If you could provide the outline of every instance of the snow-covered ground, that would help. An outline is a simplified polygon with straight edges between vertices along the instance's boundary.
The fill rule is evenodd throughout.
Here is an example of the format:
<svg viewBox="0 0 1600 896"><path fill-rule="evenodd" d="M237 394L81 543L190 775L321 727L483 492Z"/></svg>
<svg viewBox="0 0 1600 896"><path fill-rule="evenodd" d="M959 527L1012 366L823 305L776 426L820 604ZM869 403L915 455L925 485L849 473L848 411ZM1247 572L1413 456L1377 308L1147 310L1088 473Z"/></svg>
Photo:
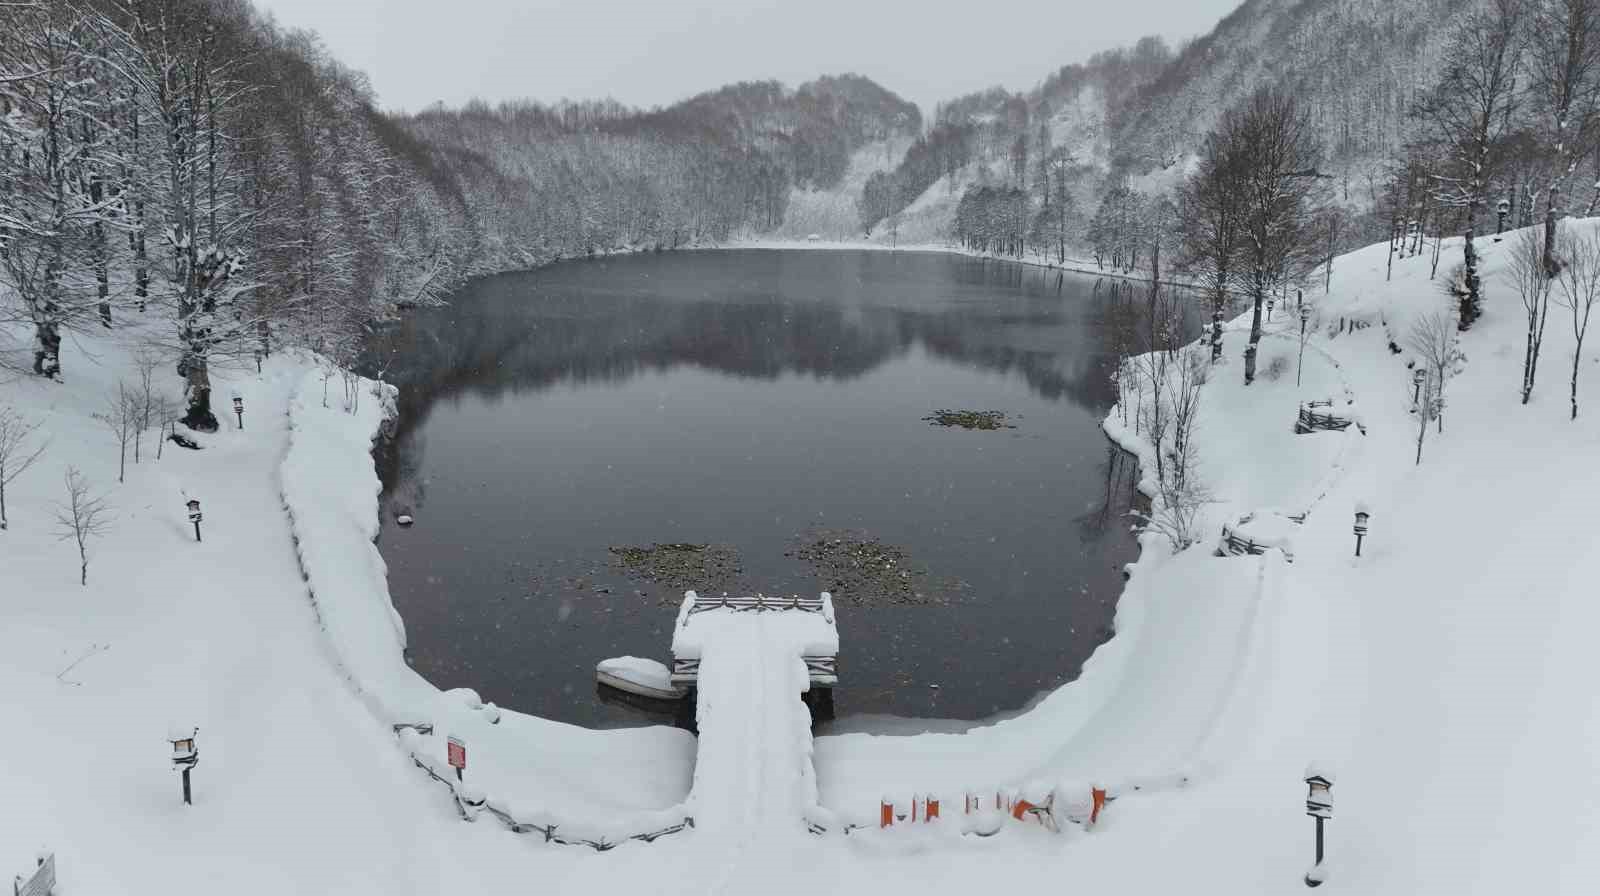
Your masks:
<svg viewBox="0 0 1600 896"><path fill-rule="evenodd" d="M1449 385L1444 433L1430 433L1418 466L1405 335L1415 317L1448 302L1429 278L1427 256L1399 261L1387 283L1383 244L1336 259L1331 295L1318 292L1303 386L1293 385L1297 341L1285 331L1264 341L1260 369L1287 368L1242 386L1243 320L1227 333L1227 359L1204 388L1199 429L1202 474L1218 501L1207 510L1209 532L1256 510L1310 514L1290 537L1295 556L1211 557L1211 541L1175 557L1149 544L1118 607L1117 632L1072 682L1022 716L963 734L818 738L814 763L823 810L846 819L874 816L880 798L934 792L959 807L961 791L1096 780L1119 792L1099 827L1054 835L1020 824L989 840L949 834L959 825L786 837L777 849L737 820L601 853L512 832L489 816L462 823L446 788L417 768L390 727L395 721L434 722L434 736L404 739L437 764L448 733L468 742L468 781L517 815L603 829L669 815L690 791L693 740L670 729L590 732L478 704L470 692L437 690L410 673L375 549L377 484L367 450L383 404L371 390L346 414L336 377L325 409L315 362L295 355L220 377L217 396L243 395L246 430L227 424L196 453L169 446L116 483L116 442L91 414L132 365L129 349L104 337L68 342L65 385L22 379L0 385L0 399L42 423L52 447L6 494L11 529L0 533L0 719L0 872L23 872L39 845L56 850L64 893L342 893L549 892L844 892L1074 886L1121 892L1297 893L1312 850L1302 774L1313 760L1339 769L1328 836L1331 893L1586 893L1600 877L1600 718L1593 690L1600 553L1593 525L1600 404L1569 422L1565 387L1572 344L1562 309L1552 307L1538 391L1521 406L1522 310L1503 272L1505 243L1484 239L1486 314L1460 342L1465 360ZM51 510L69 463L107 494L117 519L91 550L88 586L78 586L75 549L52 533ZM1292 434L1302 399L1351 398L1366 432ZM165 739L170 722L200 726L195 806L183 807ZM751 788L769 789L767 750L792 751L805 736L774 715L750 729L765 747L741 754ZM1361 559L1353 557L1353 509L1364 501L1373 516ZM183 513L186 495L203 501L205 542L196 543ZM1114 411L1108 430L1145 452ZM1446 271L1460 241L1445 241ZM1597 377L1593 347L1581 367Z"/></svg>
<svg viewBox="0 0 1600 896"><path fill-rule="evenodd" d="M847 240L860 236L862 231L857 203L867 180L874 173L893 170L904 155L913 139L901 136L885 140L871 141L853 153L846 173L839 183L830 188L813 190L795 188L791 190L783 221L769 236L774 239L801 240L814 234L826 240Z"/></svg>

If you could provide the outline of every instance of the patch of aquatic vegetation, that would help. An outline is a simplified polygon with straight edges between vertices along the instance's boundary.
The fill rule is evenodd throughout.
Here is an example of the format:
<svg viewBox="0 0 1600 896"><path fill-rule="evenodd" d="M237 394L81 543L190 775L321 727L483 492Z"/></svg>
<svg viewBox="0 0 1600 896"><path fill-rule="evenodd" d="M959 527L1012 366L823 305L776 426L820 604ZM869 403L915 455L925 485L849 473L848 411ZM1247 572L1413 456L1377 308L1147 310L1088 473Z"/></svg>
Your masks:
<svg viewBox="0 0 1600 896"><path fill-rule="evenodd" d="M859 606L942 604L950 602L952 595L965 587L960 581L935 578L909 559L905 550L861 532L818 530L802 536L788 555L807 563L823 590L832 592L837 604Z"/></svg>
<svg viewBox="0 0 1600 896"><path fill-rule="evenodd" d="M1003 429L1016 429L1014 425L1007 422L1004 412L994 411L957 410L938 409L933 414L922 419L935 425L947 427L958 427L970 430L995 431Z"/></svg>
<svg viewBox="0 0 1600 896"><path fill-rule="evenodd" d="M681 590L696 589L711 592L731 588L743 570L737 553L731 546L710 544L657 543L646 547L634 546L612 546L608 549L615 565L620 566L629 576L681 594Z"/></svg>

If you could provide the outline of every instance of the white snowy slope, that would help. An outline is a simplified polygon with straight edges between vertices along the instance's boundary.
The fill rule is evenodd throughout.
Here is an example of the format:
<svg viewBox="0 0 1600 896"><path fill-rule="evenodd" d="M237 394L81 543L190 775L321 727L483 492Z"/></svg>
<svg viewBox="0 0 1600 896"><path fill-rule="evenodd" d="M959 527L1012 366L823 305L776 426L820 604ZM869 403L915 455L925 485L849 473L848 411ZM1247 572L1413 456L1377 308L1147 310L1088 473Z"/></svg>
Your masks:
<svg viewBox="0 0 1600 896"><path fill-rule="evenodd" d="M0 385L0 400L43 422L53 441L44 461L7 490L11 528L0 536L0 873L22 872L39 845L56 850L64 893L374 893L498 892L845 893L1071 887L1122 892L1299 893L1312 848L1303 777L1313 761L1338 770L1328 831L1329 891L1368 894L1588 893L1600 877L1595 630L1598 402L1569 422L1565 395L1573 348L1563 309L1552 307L1538 387L1529 406L1519 403L1524 321L1504 272L1506 243L1484 239L1485 316L1463 338L1442 434L1431 431L1417 466L1405 338L1412 319L1448 301L1429 278L1428 257L1398 260L1387 283L1383 244L1336 259L1331 295L1314 290L1315 326L1298 389L1292 330L1263 342L1261 380L1242 386L1243 319L1201 399L1201 472L1216 496L1207 529L1262 511L1310 515L1288 535L1295 556L1211 557L1211 542L1176 557L1148 543L1117 613L1117 632L1073 682L1021 717L962 735L819 738L807 781L796 696L722 718L717 710L784 687L785 663L770 665L754 647L782 633L705 645L704 662L729 668L700 720L717 755L691 773L693 741L656 728L610 737L478 705L470 693L437 691L409 673L371 542L377 510L368 441L377 421L369 392L358 415L320 406L321 382L307 358L279 358L255 372L222 375L217 394L242 390L247 430L226 426L199 452L168 450L115 484L115 443L92 417L107 386L133 369L126 349L102 337L68 344L65 385L20 379ZM792 808L821 793L817 817L870 818L880 797L992 787L1095 780L1121 790L1096 831L1009 826L996 838L959 837L957 824L814 836L788 824ZM703 827L602 853L511 832L490 817L460 822L446 790L413 765L388 727L399 713L434 715L436 734L461 733L485 792L529 812L571 812L601 830L673 809L695 783ZM52 534L49 514L69 462L108 493L118 520L92 548L88 587L78 586L75 549ZM1296 436L1290 431L1301 400L1350 399L1365 430ZM200 727L194 806L182 807L166 739L170 722ZM1353 509L1364 502L1373 516L1361 559L1353 557ZM196 545L182 506L186 494L203 501L205 541ZM1586 392L1600 398L1600 366L1593 347L1579 360ZM283 496L290 496L316 603L301 574ZM1135 428L1113 411L1107 431L1149 456ZM1459 240L1445 240L1443 272L1460 254Z"/></svg>
<svg viewBox="0 0 1600 896"><path fill-rule="evenodd" d="M683 816L671 810L687 793L694 741L687 733L667 727L591 730L483 705L466 681L460 689L442 692L416 674L403 660L404 625L388 597L385 565L373 542L378 533L377 497L380 489L370 458L370 444L387 410L387 386L380 399L366 383L354 413L346 413L337 396L323 407L321 372L306 371L288 410L294 429L282 467L284 497L318 612L337 659L376 717L386 724L430 722L434 733L418 738L425 760L445 769L446 737L455 736L468 744L468 779L495 805L520 821L563 824L575 833L613 838L664 827L661 817ZM611 762L616 768L605 774L591 774L595 762Z"/></svg>
<svg viewBox="0 0 1600 896"><path fill-rule="evenodd" d="M904 155L912 139L904 136L869 142L853 153L845 175L838 184L826 189L809 189L791 188L783 220L778 227L765 235L769 239L784 241L803 241L815 234L825 241L853 240L862 236L858 202L867 179L874 173L892 170Z"/></svg>

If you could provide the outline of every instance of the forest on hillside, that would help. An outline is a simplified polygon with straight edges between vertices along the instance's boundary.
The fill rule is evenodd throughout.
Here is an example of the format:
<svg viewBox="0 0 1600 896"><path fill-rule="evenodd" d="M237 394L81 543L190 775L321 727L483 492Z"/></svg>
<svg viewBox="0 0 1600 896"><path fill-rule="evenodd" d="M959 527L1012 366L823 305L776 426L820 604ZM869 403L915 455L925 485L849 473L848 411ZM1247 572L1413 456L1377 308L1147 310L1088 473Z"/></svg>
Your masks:
<svg viewBox="0 0 1600 896"><path fill-rule="evenodd" d="M342 363L352 361L367 330L402 307L434 303L464 277L619 249L669 248L779 222L792 187L834 185L859 144L921 130L918 108L862 77L821 78L792 90L773 82L737 84L663 109L635 110L613 102L472 104L399 116L382 112L367 77L340 64L311 33L279 27L244 0L39 0L0 4L0 325L0 366L38 376L61 378L60 341L77 330L128 327L185 382L187 424L214 429L208 372L213 364L247 364L285 344L307 345Z"/></svg>

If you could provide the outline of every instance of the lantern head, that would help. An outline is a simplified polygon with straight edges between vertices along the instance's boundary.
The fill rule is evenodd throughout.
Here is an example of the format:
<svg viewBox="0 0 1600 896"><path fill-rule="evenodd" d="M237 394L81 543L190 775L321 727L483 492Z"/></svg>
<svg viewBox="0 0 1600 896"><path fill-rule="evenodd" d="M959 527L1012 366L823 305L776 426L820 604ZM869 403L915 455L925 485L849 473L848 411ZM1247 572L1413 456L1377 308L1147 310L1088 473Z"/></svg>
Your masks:
<svg viewBox="0 0 1600 896"><path fill-rule="evenodd" d="M186 502L186 506L190 513L195 513L200 511L200 502L196 499L190 499Z"/></svg>
<svg viewBox="0 0 1600 896"><path fill-rule="evenodd" d="M242 398L238 396L234 396L232 400L235 412L242 411Z"/></svg>
<svg viewBox="0 0 1600 896"><path fill-rule="evenodd" d="M182 726L174 725L169 728L168 740L172 745L172 761L176 767L181 768L197 764L198 751L196 745L196 737L198 729L192 726Z"/></svg>

